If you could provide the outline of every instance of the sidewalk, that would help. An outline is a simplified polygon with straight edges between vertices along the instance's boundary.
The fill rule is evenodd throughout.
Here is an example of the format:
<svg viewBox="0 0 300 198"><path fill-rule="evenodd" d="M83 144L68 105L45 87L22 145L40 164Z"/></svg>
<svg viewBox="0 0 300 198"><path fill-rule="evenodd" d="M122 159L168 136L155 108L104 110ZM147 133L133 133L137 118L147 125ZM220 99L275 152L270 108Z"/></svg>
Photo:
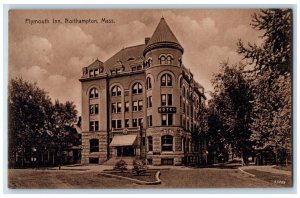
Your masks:
<svg viewBox="0 0 300 198"><path fill-rule="evenodd" d="M275 167L274 169L275 165L271 166L244 166L239 168L242 170L253 169L255 170L267 172L277 174L285 174L283 175L291 176L292 174L292 172L290 171L275 169Z"/></svg>

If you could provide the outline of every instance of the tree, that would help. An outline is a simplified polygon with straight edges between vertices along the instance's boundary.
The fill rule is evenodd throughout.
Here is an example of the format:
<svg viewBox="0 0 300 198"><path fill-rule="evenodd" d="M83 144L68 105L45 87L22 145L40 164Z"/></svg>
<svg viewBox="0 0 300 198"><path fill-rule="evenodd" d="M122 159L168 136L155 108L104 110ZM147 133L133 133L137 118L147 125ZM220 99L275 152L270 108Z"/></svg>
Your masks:
<svg viewBox="0 0 300 198"><path fill-rule="evenodd" d="M233 154L243 158L246 163L248 158L251 154L251 142L249 141L251 133L250 128L251 121L250 114L252 110L252 104L253 96L250 89L250 85L243 74L244 66L229 66L226 62L221 65L219 72L212 81L214 86L214 92L212 101L210 103L209 130L217 135L218 149L224 156L224 151L228 150L231 146Z"/></svg>
<svg viewBox="0 0 300 198"><path fill-rule="evenodd" d="M252 27L263 32L263 35L260 37L263 39L263 43L260 47L256 44L249 44L246 48L241 40L238 43L238 53L243 54L245 59L251 60L254 65L255 71L262 74L268 71L270 71L276 75L283 74L291 71L292 59L292 17L292 13L291 9L268 9L264 10L261 10L259 14L255 13L252 18Z"/></svg>
<svg viewBox="0 0 300 198"><path fill-rule="evenodd" d="M292 105L291 98L291 81L292 53L292 13L290 9L269 9L262 10L257 14L253 14L252 26L257 29L263 32L262 38L263 42L260 47L256 44L250 44L246 47L241 40L238 43L238 53L242 54L246 60L250 60L254 68L252 71L248 71L249 76L252 80L251 85L251 89L255 96L253 104L254 108L251 116L253 121L250 127L252 132L251 139L255 144L255 148L260 150L269 147L273 147L274 149L276 164L278 161L278 154L283 150L285 154L283 158L286 163L288 158L287 152L291 152L291 109Z"/></svg>
<svg viewBox="0 0 300 198"><path fill-rule="evenodd" d="M51 110L51 101L44 90L40 89L37 85L25 81L21 78L17 78L15 79L11 79L9 85L8 110L8 118L9 124L8 128L9 146L9 158L10 166L15 166L17 161L17 154L21 154L22 159L21 164L22 168L24 165L24 160L26 156L30 156L33 150L38 150L42 145L41 139L42 141L48 135L46 132L48 124L49 117Z"/></svg>
<svg viewBox="0 0 300 198"><path fill-rule="evenodd" d="M77 112L73 103L68 101L65 104L61 103L57 100L56 100L52 108L51 125L51 137L52 143L51 147L53 147L58 150L59 164L59 169L61 168L62 162L62 152L71 144L72 144L74 136L73 131L73 125L76 121L77 119L76 114L77 116Z"/></svg>

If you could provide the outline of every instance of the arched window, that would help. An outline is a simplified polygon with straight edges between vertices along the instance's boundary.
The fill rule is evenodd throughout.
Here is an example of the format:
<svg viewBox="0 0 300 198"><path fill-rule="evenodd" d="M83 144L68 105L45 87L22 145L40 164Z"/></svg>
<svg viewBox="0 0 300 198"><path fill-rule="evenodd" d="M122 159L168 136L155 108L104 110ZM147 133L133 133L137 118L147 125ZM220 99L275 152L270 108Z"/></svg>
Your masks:
<svg viewBox="0 0 300 198"><path fill-rule="evenodd" d="M140 83L136 83L133 85L132 92L134 94L141 94L143 91L142 85Z"/></svg>
<svg viewBox="0 0 300 198"><path fill-rule="evenodd" d="M146 82L146 88L147 90L152 89L152 85L151 78L149 77L147 77Z"/></svg>
<svg viewBox="0 0 300 198"><path fill-rule="evenodd" d="M166 136L162 136L161 139L161 150L164 151L173 151L173 136L169 135L164 135Z"/></svg>
<svg viewBox="0 0 300 198"><path fill-rule="evenodd" d="M121 88L118 86L116 85L112 87L111 94L113 96L121 96Z"/></svg>
<svg viewBox="0 0 300 198"><path fill-rule="evenodd" d="M171 56L167 56L167 60L166 63L168 64L172 64L172 57Z"/></svg>
<svg viewBox="0 0 300 198"><path fill-rule="evenodd" d="M145 63L145 67L147 68L152 66L152 58L150 56L147 61Z"/></svg>
<svg viewBox="0 0 300 198"><path fill-rule="evenodd" d="M92 88L89 93L89 97L90 99L94 98L98 98L99 95L98 90L99 89L93 88Z"/></svg>
<svg viewBox="0 0 300 198"><path fill-rule="evenodd" d="M90 142L90 152L99 152L99 140L97 139L91 139Z"/></svg>
<svg viewBox="0 0 300 198"><path fill-rule="evenodd" d="M161 78L161 86L172 86L172 78L170 74L163 74Z"/></svg>
<svg viewBox="0 0 300 198"><path fill-rule="evenodd" d="M167 64L166 57L163 55L162 54L159 58L160 65L161 64Z"/></svg>

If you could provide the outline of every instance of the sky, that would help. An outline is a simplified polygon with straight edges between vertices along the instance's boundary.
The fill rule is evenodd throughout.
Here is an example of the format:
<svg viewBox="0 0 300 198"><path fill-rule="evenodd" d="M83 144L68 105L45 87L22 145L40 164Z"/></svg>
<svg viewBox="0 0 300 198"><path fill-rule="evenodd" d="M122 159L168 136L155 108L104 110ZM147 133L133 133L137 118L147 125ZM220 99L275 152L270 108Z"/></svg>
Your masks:
<svg viewBox="0 0 300 198"><path fill-rule="evenodd" d="M236 44L239 38L246 43L261 43L259 36L263 34L250 26L252 14L259 10L251 9L208 9L168 10L164 9L156 10L146 10L26 10L10 11L9 16L9 78L21 77L27 81L34 82L46 91L53 101L57 99L62 102L73 101L80 115L81 111L81 86L78 80L81 76L83 67L88 66L97 58L103 62L123 48L144 43L145 37L151 37L162 16L163 16L184 49L183 63L194 75L195 80L204 86L207 97L213 89L211 81L214 74L218 72L220 63L228 60L231 65L243 60L241 56L236 53ZM72 19L97 19L99 24L58 24L52 23L52 19L58 19L64 22L65 18ZM26 23L26 19L35 20L49 19L50 23L44 24L32 24ZM113 19L115 23L101 23L101 18Z"/></svg>

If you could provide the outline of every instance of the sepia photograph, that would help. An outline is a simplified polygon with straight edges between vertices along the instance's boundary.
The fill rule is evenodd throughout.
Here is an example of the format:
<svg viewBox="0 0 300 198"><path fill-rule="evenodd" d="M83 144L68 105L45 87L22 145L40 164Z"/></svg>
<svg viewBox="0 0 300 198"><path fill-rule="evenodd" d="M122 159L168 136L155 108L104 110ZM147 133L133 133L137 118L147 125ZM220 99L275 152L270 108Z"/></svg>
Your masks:
<svg viewBox="0 0 300 198"><path fill-rule="evenodd" d="M293 57L293 19L295 14L293 7L265 8L250 8L136 9L10 9L8 15L8 113L7 146L8 158L7 183L9 189L134 189L200 189L214 188L257 189L291 189L295 185L292 113Z"/></svg>

